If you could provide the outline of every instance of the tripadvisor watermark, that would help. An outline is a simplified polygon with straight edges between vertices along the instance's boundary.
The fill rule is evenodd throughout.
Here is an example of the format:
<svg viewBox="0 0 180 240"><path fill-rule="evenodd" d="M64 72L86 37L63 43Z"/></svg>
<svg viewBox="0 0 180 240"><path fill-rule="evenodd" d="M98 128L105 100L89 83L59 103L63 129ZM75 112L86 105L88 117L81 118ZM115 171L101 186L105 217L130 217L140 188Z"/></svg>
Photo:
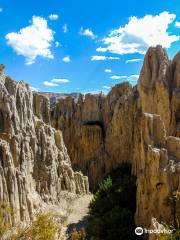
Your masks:
<svg viewBox="0 0 180 240"><path fill-rule="evenodd" d="M140 227L136 227L135 232L136 235L149 234L171 234L175 231L171 229L164 229L166 228L160 229L149 229Z"/></svg>

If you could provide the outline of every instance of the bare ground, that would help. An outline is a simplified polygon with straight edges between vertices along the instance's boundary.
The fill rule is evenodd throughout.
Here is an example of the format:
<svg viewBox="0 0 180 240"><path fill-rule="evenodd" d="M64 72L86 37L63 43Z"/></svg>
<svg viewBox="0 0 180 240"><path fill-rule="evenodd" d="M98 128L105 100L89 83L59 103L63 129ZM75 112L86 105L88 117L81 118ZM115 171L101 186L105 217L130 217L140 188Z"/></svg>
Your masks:
<svg viewBox="0 0 180 240"><path fill-rule="evenodd" d="M92 195L88 194L89 195L85 195L77 197L72 204L71 208L72 210L69 215L67 219L67 233L71 233L72 231L76 229L76 230L80 230L80 229L85 227L87 223L88 213L89 209L88 208L89 204L92 199Z"/></svg>

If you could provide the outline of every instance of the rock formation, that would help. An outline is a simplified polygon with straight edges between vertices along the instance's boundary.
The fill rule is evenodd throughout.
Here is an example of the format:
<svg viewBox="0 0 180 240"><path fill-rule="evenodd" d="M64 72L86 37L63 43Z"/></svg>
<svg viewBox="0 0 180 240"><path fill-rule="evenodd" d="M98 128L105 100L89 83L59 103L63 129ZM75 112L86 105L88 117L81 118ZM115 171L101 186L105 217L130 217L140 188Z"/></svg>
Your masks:
<svg viewBox="0 0 180 240"><path fill-rule="evenodd" d="M172 196L173 192L180 191L180 179L179 175L180 169L180 86L180 53L177 54L172 61L169 60L167 54L160 46L150 48L145 56L143 65L138 82L138 85L132 88L128 83L124 83L114 86L107 96L101 94L97 95L80 95L78 101L74 101L71 97L64 99L60 99L58 103L51 109L51 122L54 127L62 130L65 142L74 167L79 170L88 175L91 188L93 189L102 177L112 169L115 168L123 162L128 162L132 164L132 173L136 175L137 179L137 197L136 224L143 226L150 226L152 218L156 217L158 221L165 221L169 222L172 217L172 207L167 204L168 199Z"/></svg>
<svg viewBox="0 0 180 240"><path fill-rule="evenodd" d="M137 92L131 87L129 83L124 83L115 86L108 95L106 98L103 94L95 95L88 94L84 96L80 95L78 100L76 103L73 98L60 99L51 112L51 121L53 126L57 129L61 129L63 133L64 138L70 157L72 160L72 164L76 169L80 169L88 175L91 188L93 188L105 174L123 162L130 162L132 158L132 144L131 146L133 136L134 114L136 112L137 104L136 98Z"/></svg>
<svg viewBox="0 0 180 240"><path fill-rule="evenodd" d="M136 224L145 227L150 227L152 219L156 218L158 222L164 221L168 223L173 219L172 206L167 202L174 194L180 190L180 56L180 51L171 62L162 47L158 46L149 49L145 57L137 86L133 87L127 82L114 86L107 96L100 94L95 95L89 94L84 95L80 94L78 99L69 96L60 100L49 109L49 102L47 98L37 93L32 93L27 85L22 82L18 83L3 75L3 65L0 70L0 200L11 202L14 207L19 210L19 219L31 218L33 211L41 201L47 201L57 202L61 191L65 190L76 193L83 193L88 192L88 180L83 174L88 176L92 190L106 174L124 162L129 162L132 166L132 174L137 176ZM73 171L72 168L83 173Z"/></svg>
<svg viewBox="0 0 180 240"><path fill-rule="evenodd" d="M3 69L0 69L0 201L10 203L15 213L13 221L16 222L20 220L27 221L33 218L34 211L44 202L58 203L61 191L68 191L73 193L82 194L88 192L88 182L87 177L83 176L81 172L74 172L71 166L71 162L64 144L62 134L60 130L56 130L50 126L50 113L49 102L47 98L32 92L27 84L23 82L16 82L7 77L3 73Z"/></svg>

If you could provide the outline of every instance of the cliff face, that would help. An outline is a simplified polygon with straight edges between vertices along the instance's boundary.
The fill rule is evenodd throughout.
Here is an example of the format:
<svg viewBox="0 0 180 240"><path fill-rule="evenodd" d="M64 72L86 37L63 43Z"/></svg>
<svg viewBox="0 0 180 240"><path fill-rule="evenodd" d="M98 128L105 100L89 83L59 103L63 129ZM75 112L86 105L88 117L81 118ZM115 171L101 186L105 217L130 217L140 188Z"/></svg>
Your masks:
<svg viewBox="0 0 180 240"><path fill-rule="evenodd" d="M137 86L132 88L130 84L124 83L114 86L107 96L102 95L79 95L78 99L70 97L62 99L50 109L48 99L36 93L32 93L28 86L22 82L18 83L3 75L3 67L0 68L0 190L0 201L8 201L17 212L16 220L28 220L32 217L35 210L43 202L58 202L61 192L65 190L74 193L88 193L88 179L82 175L87 175L92 190L104 176L125 161L132 164L132 172L137 178L136 212L135 217L137 225L149 227L151 223L151 219L156 217L158 221L168 222L173 219L172 206L168 205L167 201L175 192L180 191L180 59L180 53L178 53L171 62L161 46L149 49L146 55ZM84 173L74 172L73 168Z"/></svg>
<svg viewBox="0 0 180 240"><path fill-rule="evenodd" d="M61 99L52 110L51 115L51 121L53 126L57 129L61 129L63 133L64 139L70 156L72 160L72 164L76 169L80 169L88 175L91 187L93 188L105 174L123 162L130 162L132 158L132 144L134 120L134 116L137 109L137 93L128 83L124 83L115 86L106 98L103 94L95 95L88 94L84 96L81 95L76 103L72 98Z"/></svg>
<svg viewBox="0 0 180 240"><path fill-rule="evenodd" d="M143 66L139 78L137 87L132 88L128 83L119 84L114 87L106 97L102 95L81 95L77 102L71 98L61 99L51 111L51 122L54 127L62 130L65 142L74 167L83 171L83 173L88 175L91 188L95 186L103 176L123 162L130 162L132 165L132 173L137 176L137 200L136 221L137 225L149 227L153 216L159 220L169 221L172 216L171 208L166 202L173 193L180 190L180 180L179 176L180 166L180 81L180 54L178 53L171 62L165 51L159 46L149 49L145 57Z"/></svg>
<svg viewBox="0 0 180 240"><path fill-rule="evenodd" d="M58 203L62 191L67 191L80 194L88 192L88 179L79 172L74 172L71 166L71 162L64 144L61 131L53 129L50 125L50 112L48 99L44 97L32 92L28 86L22 82L16 82L3 75L3 70L0 73L0 201L6 202L11 204L15 212L13 221L16 222L20 220L27 221L33 218L34 211L40 207L43 202Z"/></svg>
<svg viewBox="0 0 180 240"><path fill-rule="evenodd" d="M140 75L138 83L138 89L140 96L142 108L142 112L154 113L159 114L164 122L167 133L169 135L180 137L180 94L179 90L180 86L180 52L176 55L172 61L169 60L167 55L165 51L159 46L155 48L150 48L147 53L145 57L143 66Z"/></svg>

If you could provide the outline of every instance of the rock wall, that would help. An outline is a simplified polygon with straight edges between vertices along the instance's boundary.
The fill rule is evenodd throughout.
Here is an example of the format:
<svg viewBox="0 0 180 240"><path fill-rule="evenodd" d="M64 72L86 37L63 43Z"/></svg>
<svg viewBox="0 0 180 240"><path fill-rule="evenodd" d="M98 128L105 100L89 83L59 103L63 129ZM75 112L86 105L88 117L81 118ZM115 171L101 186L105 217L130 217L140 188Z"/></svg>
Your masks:
<svg viewBox="0 0 180 240"><path fill-rule="evenodd" d="M83 174L88 176L92 190L106 174L124 162L129 162L132 166L132 174L137 176L136 224L145 227L150 227L152 219L156 218L158 222L169 222L173 219L172 206L166 203L174 193L180 191L180 56L179 52L171 62L162 47L158 46L149 49L145 57L137 86L133 87L127 82L115 85L106 97L102 94L93 95L89 94L85 95L80 94L78 98L68 97L60 100L49 110L49 102L46 97L32 92L25 83L13 81L3 74L3 66L0 67L0 189L0 201L6 201L11 203L18 213L15 220L28 220L32 217L35 210L43 202L57 202L61 192L65 190L75 193L88 193L88 180Z"/></svg>
<svg viewBox="0 0 180 240"><path fill-rule="evenodd" d="M132 145L133 139L134 117L137 108L137 92L128 83L124 83L115 86L108 95L106 98L103 94L95 95L88 94L84 96L80 94L78 101L76 101L72 98L61 99L51 111L51 121L54 128L62 130L64 138L70 157L72 160L72 166L88 175L91 189L95 187L105 174L123 162L130 162L132 159Z"/></svg>
<svg viewBox="0 0 180 240"><path fill-rule="evenodd" d="M146 226L150 226L152 217L160 221L169 222L172 218L172 207L166 203L174 192L180 191L180 179L179 175L180 169L180 105L180 51L171 62L166 53L160 45L149 49L145 57L137 86L132 88L128 83L119 84L112 88L107 97L101 94L97 95L81 95L77 101L74 100L70 97L59 101L51 111L51 122L54 127L62 130L65 142L74 167L79 170L88 175L91 188L93 189L102 177L112 169L115 168L123 162L130 162L132 165L132 173L137 176L137 208L135 217L137 225Z"/></svg>
<svg viewBox="0 0 180 240"><path fill-rule="evenodd" d="M10 203L15 213L14 215L13 222L24 221L28 221L33 218L34 213L40 206L44 202L58 203L61 191L68 191L73 193L82 194L88 192L88 179L80 172L74 172L63 140L62 134L60 130L56 130L50 126L50 111L48 99L31 91L27 84L23 82L16 82L5 76L0 70L0 202Z"/></svg>

